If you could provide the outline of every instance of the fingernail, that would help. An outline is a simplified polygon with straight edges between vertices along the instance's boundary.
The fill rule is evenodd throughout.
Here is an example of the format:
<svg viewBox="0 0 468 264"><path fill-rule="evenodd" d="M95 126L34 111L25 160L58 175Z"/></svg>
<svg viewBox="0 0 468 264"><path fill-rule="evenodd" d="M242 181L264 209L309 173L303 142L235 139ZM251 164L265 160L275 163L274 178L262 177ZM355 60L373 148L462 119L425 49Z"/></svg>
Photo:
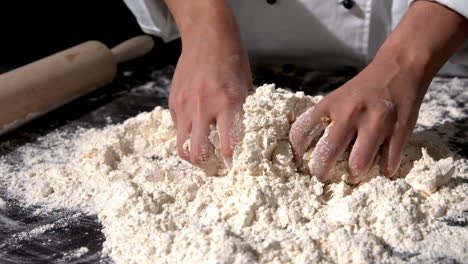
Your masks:
<svg viewBox="0 0 468 264"><path fill-rule="evenodd" d="M298 158L297 156L294 156L294 160L295 164L298 169L298 170L302 170L304 169L303 165L303 161L302 158Z"/></svg>
<svg viewBox="0 0 468 264"><path fill-rule="evenodd" d="M214 154L214 148L209 142L208 144L204 144L200 146L200 153L201 161L199 167L208 175L217 175L218 169L218 163L215 155Z"/></svg>
<svg viewBox="0 0 468 264"><path fill-rule="evenodd" d="M348 176L346 177L345 182L350 185L359 185L357 184L361 183L363 177L362 173L353 173L351 170L349 173L348 171Z"/></svg>
<svg viewBox="0 0 468 264"><path fill-rule="evenodd" d="M391 179L395 179L397 176L397 172L400 166L401 162L401 160L400 160L393 166L389 166L387 169L388 174L389 172L388 177Z"/></svg>
<svg viewBox="0 0 468 264"><path fill-rule="evenodd" d="M224 163L227 169L227 170L231 170L232 168L232 159L228 158L229 159L224 159Z"/></svg>
<svg viewBox="0 0 468 264"><path fill-rule="evenodd" d="M185 155L185 157L190 157L190 145L191 143L190 139L188 139L183 143L182 148Z"/></svg>
<svg viewBox="0 0 468 264"><path fill-rule="evenodd" d="M204 162L203 163L201 167L204 172L208 175L212 176L217 175L218 171L218 168L216 158L213 156L212 155L209 159Z"/></svg>
<svg viewBox="0 0 468 264"><path fill-rule="evenodd" d="M362 168L360 169L358 169L359 167L355 162L353 158L353 153L351 153L350 158L350 160L348 168L348 174L345 181L346 181L347 184L354 185L359 184L364 176L363 173L364 175Z"/></svg>
<svg viewBox="0 0 468 264"><path fill-rule="evenodd" d="M396 176L398 170L400 166L401 160L399 160L397 164L394 165L390 164L390 162L387 156L385 155L386 156L381 156L380 169L380 173L382 174L386 177L390 179L392 179L396 178L397 174Z"/></svg>

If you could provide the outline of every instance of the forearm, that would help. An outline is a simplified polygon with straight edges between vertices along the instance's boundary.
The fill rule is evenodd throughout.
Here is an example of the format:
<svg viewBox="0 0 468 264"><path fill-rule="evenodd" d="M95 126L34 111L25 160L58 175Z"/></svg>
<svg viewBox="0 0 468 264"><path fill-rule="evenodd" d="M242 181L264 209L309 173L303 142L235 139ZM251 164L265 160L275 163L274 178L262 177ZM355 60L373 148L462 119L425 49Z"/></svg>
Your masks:
<svg viewBox="0 0 468 264"><path fill-rule="evenodd" d="M204 32L204 37L220 36L231 33L238 33L238 27L233 13L228 4L225 0L174 0L165 0L165 1L173 16L180 31L182 40L192 38L193 35L199 35L199 29Z"/></svg>
<svg viewBox="0 0 468 264"><path fill-rule="evenodd" d="M412 73L416 82L422 87L420 93L425 93L428 85L437 72L443 65L456 51L468 37L468 20L457 13L435 2L421 0L414 2L400 23L381 48L375 57L374 62L388 64L399 70L407 71Z"/></svg>

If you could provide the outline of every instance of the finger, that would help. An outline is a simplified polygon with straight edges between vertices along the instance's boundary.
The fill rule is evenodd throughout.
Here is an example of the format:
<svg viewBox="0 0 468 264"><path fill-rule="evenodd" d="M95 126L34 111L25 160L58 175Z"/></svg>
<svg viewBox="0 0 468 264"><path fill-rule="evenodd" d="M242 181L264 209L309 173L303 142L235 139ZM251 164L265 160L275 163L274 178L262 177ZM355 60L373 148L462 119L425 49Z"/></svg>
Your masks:
<svg viewBox="0 0 468 264"><path fill-rule="evenodd" d="M176 129L177 129L177 117L175 109L175 102L174 95L171 91L171 93L169 97L169 101L168 99L170 113L173 123Z"/></svg>
<svg viewBox="0 0 468 264"><path fill-rule="evenodd" d="M176 129L177 129L177 119L175 109L174 111L171 107L170 110L170 112L171 118Z"/></svg>
<svg viewBox="0 0 468 264"><path fill-rule="evenodd" d="M191 127L191 122L187 120L185 123L183 119L179 119L179 121L177 125L177 150L180 157L185 160L190 162L190 150L189 146L190 146L189 142Z"/></svg>
<svg viewBox="0 0 468 264"><path fill-rule="evenodd" d="M412 131L408 128L411 126L403 126L397 123L394 128L392 135L387 138L384 143L382 148L380 160L380 172L384 175L389 178L394 178L395 175L400 165L402 153L406 144L407 143Z"/></svg>
<svg viewBox="0 0 468 264"><path fill-rule="evenodd" d="M289 138L290 142L295 158L295 159L299 166L302 161L302 157L309 147L313 140L319 137L328 125L326 122L322 122L321 119L323 117L328 116L326 112L317 110L315 107L310 107L307 111L300 115L292 125L289 134Z"/></svg>
<svg viewBox="0 0 468 264"><path fill-rule="evenodd" d="M327 127L323 135L317 143L316 147L312 153L312 157L308 164L311 175L315 175L322 182L327 183L331 180L329 176L329 172L339 156L342 155L345 150L354 136L355 133L348 128L343 124L333 123Z"/></svg>
<svg viewBox="0 0 468 264"><path fill-rule="evenodd" d="M244 133L243 116L243 112L241 109L236 111L223 113L218 116L217 122L217 126L220 139L220 149L227 169L231 169L232 165L232 159L233 153L235 146L242 140Z"/></svg>
<svg viewBox="0 0 468 264"><path fill-rule="evenodd" d="M364 179L368 172L374 162L376 156L385 138L386 125L385 122L380 122L376 121L373 125L369 125L359 130L358 133L357 138L352 148L348 163L350 171L350 174L348 180L348 184L357 184Z"/></svg>
<svg viewBox="0 0 468 264"><path fill-rule="evenodd" d="M193 122L191 134L190 139L191 139L190 152L190 159L193 164L199 167L205 171L209 175L216 175L217 171L217 164L216 159L214 155L214 147L209 139L210 131L210 125L213 123L212 120L203 119L201 120L197 120Z"/></svg>

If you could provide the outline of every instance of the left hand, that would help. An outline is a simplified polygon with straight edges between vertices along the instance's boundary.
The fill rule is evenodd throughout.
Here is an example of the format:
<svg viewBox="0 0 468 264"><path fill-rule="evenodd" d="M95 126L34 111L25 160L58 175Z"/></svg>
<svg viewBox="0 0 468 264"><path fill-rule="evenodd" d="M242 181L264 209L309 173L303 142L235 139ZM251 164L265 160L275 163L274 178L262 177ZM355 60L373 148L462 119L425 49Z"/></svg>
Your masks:
<svg viewBox="0 0 468 264"><path fill-rule="evenodd" d="M322 117L331 117L331 123L324 134L318 142L313 152L309 165L311 175L315 175L323 182L329 182L328 172L340 155L345 151L354 139L348 163L350 172L348 180L349 184L357 184L368 172L376 158L377 153L381 150L380 168L382 173L388 177L392 177L398 168L403 149L411 134L417 119L419 108L427 87L420 87L417 81L412 79L411 74L402 72L390 64L371 63L357 76L327 96L312 109L301 115L292 126L290 133L290 141L296 158L299 162L312 141L311 134L319 135L316 128L323 127Z"/></svg>
<svg viewBox="0 0 468 264"><path fill-rule="evenodd" d="M398 168L403 150L415 125L422 100L432 79L443 65L468 38L468 19L438 3L430 1L415 1L396 28L382 46L371 64L358 75L347 83L327 96L312 109L300 116L292 126L290 133L290 141L297 161L301 161L304 153L309 147L314 137L319 136L324 124L320 122L321 117L329 117L332 121L314 149L309 166L312 175L316 175L323 183L331 181L328 173L339 155L344 152L355 138L348 162L350 172L349 183L358 184L367 173L380 149L380 170L386 176L392 178Z"/></svg>

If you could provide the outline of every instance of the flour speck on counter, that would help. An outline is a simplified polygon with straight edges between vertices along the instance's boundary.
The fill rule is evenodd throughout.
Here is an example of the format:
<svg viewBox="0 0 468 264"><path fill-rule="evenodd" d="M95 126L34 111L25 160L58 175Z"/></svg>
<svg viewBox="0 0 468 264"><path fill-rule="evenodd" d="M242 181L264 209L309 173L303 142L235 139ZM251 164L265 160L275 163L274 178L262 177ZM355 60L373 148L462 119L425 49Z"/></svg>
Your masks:
<svg viewBox="0 0 468 264"><path fill-rule="evenodd" d="M468 229L462 225L450 225L447 220L458 217L468 209L468 190L467 161L451 153L433 134L416 131L405 151L397 180L390 180L379 175L377 167L373 168L367 181L357 186L351 186L340 180L326 186L295 166L288 138L290 126L298 116L321 99L276 88L272 85L263 85L247 98L244 108L245 135L234 151L232 169L227 171L220 160L218 175L208 175L178 157L176 149L176 132L168 110L157 106L152 112L142 113L120 124L110 125L102 129L87 129L67 141L66 147L35 153L23 152L30 158L27 166L13 173L1 165L2 173L8 177L8 191L29 205L40 205L43 210L66 207L76 208L99 217L105 235L104 252L117 263L403 263L429 263L439 260L449 263L468 263ZM342 156L332 171L337 180L346 176L346 156ZM436 117L432 112L427 115L422 111L420 118L425 122ZM53 162L54 151L63 156L63 162Z"/></svg>
<svg viewBox="0 0 468 264"><path fill-rule="evenodd" d="M0 210L4 210L6 207L6 202L4 201L0 198Z"/></svg>

